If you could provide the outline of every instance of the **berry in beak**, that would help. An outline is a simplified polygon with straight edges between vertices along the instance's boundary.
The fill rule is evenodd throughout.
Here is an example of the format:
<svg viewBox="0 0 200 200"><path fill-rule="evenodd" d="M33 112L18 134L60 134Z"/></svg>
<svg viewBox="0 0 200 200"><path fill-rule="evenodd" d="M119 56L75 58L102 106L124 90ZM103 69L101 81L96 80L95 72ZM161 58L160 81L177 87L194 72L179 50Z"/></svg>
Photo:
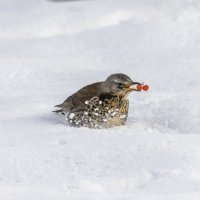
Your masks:
<svg viewBox="0 0 200 200"><path fill-rule="evenodd" d="M144 85L138 82L131 82L133 83L129 86L128 91L143 91L141 90L148 91L149 90L149 86L148 85Z"/></svg>
<svg viewBox="0 0 200 200"><path fill-rule="evenodd" d="M143 88L142 84L138 82L132 82L131 86L130 84L128 90L131 91L141 91Z"/></svg>

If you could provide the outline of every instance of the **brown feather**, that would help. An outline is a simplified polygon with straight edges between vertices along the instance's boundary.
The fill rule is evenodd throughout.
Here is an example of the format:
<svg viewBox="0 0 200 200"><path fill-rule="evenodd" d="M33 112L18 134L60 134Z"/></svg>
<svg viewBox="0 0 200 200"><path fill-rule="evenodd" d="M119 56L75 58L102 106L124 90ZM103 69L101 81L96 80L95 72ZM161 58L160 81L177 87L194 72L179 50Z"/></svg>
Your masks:
<svg viewBox="0 0 200 200"><path fill-rule="evenodd" d="M66 111L76 111L81 110L81 108L85 105L85 101L89 100L93 97L95 96L99 97L101 95L102 91L102 83L104 82L99 82L88 85L82 88L78 91L72 95L67 98L62 104L55 106L61 108Z"/></svg>

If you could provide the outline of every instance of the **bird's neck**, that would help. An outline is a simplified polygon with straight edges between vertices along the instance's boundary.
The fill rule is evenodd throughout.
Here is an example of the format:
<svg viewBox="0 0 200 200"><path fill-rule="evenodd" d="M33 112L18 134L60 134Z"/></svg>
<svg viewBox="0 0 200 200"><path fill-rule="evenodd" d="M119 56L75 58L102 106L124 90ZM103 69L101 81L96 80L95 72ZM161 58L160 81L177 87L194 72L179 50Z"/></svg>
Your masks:
<svg viewBox="0 0 200 200"><path fill-rule="evenodd" d="M109 88L105 82L101 82L101 88L104 94L105 93L110 93L110 89Z"/></svg>

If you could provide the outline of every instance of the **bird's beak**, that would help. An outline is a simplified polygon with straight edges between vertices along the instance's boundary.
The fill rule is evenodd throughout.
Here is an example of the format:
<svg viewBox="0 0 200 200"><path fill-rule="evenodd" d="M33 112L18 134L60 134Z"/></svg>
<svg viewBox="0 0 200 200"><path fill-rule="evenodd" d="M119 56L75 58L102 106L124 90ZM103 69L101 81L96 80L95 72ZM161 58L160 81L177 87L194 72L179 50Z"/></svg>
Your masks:
<svg viewBox="0 0 200 200"><path fill-rule="evenodd" d="M138 90L137 86L142 84L138 82L132 82L130 86L129 84L128 91L132 92L130 91L136 91L140 92L142 90Z"/></svg>

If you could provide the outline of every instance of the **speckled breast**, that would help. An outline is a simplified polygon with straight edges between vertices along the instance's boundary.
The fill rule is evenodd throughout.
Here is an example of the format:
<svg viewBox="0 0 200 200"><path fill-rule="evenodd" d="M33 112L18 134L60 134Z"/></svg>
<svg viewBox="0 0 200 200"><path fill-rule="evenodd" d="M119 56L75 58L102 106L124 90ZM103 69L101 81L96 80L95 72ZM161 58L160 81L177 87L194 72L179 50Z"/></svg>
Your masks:
<svg viewBox="0 0 200 200"><path fill-rule="evenodd" d="M119 97L114 97L109 99L105 99L101 100L101 99L97 97L94 97L88 101L85 101L85 108L81 110L76 112L72 112L68 114L67 119L72 126L80 127L99 128L111 128L109 127L124 125L126 121L128 113L129 102L128 99L124 99Z"/></svg>

